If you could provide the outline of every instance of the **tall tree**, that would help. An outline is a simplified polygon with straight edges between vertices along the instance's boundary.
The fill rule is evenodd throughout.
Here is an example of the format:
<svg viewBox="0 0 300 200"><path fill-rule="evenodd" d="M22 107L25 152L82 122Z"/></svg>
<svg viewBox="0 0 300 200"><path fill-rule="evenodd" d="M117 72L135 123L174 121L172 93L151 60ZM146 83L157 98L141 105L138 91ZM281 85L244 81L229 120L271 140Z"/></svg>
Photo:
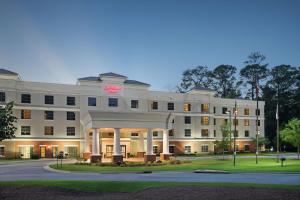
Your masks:
<svg viewBox="0 0 300 200"><path fill-rule="evenodd" d="M228 152L228 150L231 145L230 130L230 125L229 123L225 123L220 126L222 135L222 140L220 141L216 141L215 144L218 150L219 153L220 149L222 151L223 159L225 158L224 155L224 154L227 149Z"/></svg>
<svg viewBox="0 0 300 200"><path fill-rule="evenodd" d="M241 94L239 89L237 88L240 86L240 82L237 82L235 75L237 70L236 67L235 67L231 65L219 65L213 70L212 75L212 76L214 80L214 84L213 84L215 89L221 97L226 98L224 97L232 98L239 97Z"/></svg>
<svg viewBox="0 0 300 200"><path fill-rule="evenodd" d="M245 61L246 66L240 70L240 75L245 85L245 86L250 87L247 93L247 96L251 95L250 96L253 101L255 98L255 89L257 85L255 84L258 82L263 81L268 77L269 71L267 68L268 64L266 63L262 63L265 61L266 57L262 54L258 52L253 52L255 53L251 53L248 57L248 60Z"/></svg>
<svg viewBox="0 0 300 200"><path fill-rule="evenodd" d="M265 125L266 135L272 142L276 134L276 121L275 117L276 115L276 111L277 99L279 102L279 116L280 124L287 123L289 119L296 117L300 117L300 109L299 104L300 100L300 96L297 96L297 91L299 91L300 80L299 78L300 70L295 67L291 67L290 65L280 65L272 68L270 72L270 78L263 89L263 99L265 102Z"/></svg>
<svg viewBox="0 0 300 200"><path fill-rule="evenodd" d="M213 83L212 74L210 70L208 70L208 68L203 66L199 66L197 67L192 69L188 69L183 72L182 76L182 80L179 86L177 86L177 89L181 92L185 92L195 87L199 87L208 88L212 89Z"/></svg>
<svg viewBox="0 0 300 200"><path fill-rule="evenodd" d="M289 121L288 124L286 124L284 128L281 132L281 136L283 140L289 143L295 147L297 147L298 157L299 160L300 158L299 154L300 148L300 120L298 119L293 119Z"/></svg>
<svg viewBox="0 0 300 200"><path fill-rule="evenodd" d="M2 107L0 107L0 142L6 139L10 139L15 137L15 132L17 128L15 126L16 121L17 123L17 118L14 116L12 111L13 107L13 102L11 102L6 105Z"/></svg>

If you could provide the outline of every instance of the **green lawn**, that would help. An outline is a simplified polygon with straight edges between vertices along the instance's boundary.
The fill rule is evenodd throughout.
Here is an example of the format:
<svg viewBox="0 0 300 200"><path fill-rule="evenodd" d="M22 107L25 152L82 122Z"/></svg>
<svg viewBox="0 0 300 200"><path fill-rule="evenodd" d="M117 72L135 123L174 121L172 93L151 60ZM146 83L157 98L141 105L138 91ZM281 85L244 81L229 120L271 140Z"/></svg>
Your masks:
<svg viewBox="0 0 300 200"><path fill-rule="evenodd" d="M284 167L281 167L280 163L276 163L276 159L266 158L260 158L258 164L255 164L255 158L241 158L236 160L236 166L233 166L233 160L198 160L187 163L175 165L167 164L169 165L153 166L124 167L114 166L95 166L85 165L65 164L61 167L57 167L56 165L49 166L55 169L70 171L91 172L107 173L130 172L142 172L147 170L156 171L192 171L198 169L204 169L223 170L231 172L300 172L300 160L289 160L289 159L284 162Z"/></svg>
<svg viewBox="0 0 300 200"><path fill-rule="evenodd" d="M147 188L151 187L184 186L199 186L220 187L218 186L225 187L253 187L260 188L289 189L293 189L300 190L300 185L287 185L265 184L241 183L195 183L189 182L185 183L181 182L152 182L126 181L122 182L118 181L77 181L55 180L30 180L28 181L10 181L0 182L0 187L3 186L53 186L74 189L90 191L105 192L133 192Z"/></svg>

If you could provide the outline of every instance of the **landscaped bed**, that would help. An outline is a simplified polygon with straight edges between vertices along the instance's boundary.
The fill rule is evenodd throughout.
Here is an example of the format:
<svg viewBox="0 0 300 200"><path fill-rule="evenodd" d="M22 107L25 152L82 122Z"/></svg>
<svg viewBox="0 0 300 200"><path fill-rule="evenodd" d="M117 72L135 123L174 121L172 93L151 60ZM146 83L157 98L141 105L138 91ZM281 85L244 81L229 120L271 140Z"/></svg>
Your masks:
<svg viewBox="0 0 300 200"><path fill-rule="evenodd" d="M121 166L109 164L79 164L81 163L73 164L63 164L62 166L54 164L49 166L55 169L70 171L87 172L111 173L130 172L158 171L193 171L198 169L202 169L219 170L233 172L296 172L300 173L300 160L293 159L289 159L284 162L284 166L282 168L281 163L276 163L276 159L270 158L260 158L258 164L255 163L255 158L239 158L236 162L236 166L233 166L233 162L231 159L225 160L195 160L186 162L180 161L176 161L157 163L150 163L146 164L142 163L127 163Z"/></svg>

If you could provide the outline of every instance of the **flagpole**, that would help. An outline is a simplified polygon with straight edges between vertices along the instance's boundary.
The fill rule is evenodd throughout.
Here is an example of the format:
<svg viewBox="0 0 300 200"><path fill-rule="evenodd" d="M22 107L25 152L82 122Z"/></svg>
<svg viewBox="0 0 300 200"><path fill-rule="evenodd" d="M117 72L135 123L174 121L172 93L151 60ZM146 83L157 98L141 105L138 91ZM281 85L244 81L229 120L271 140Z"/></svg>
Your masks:
<svg viewBox="0 0 300 200"><path fill-rule="evenodd" d="M279 144L279 86L277 89L277 103L276 112L277 128L277 163L279 163L279 152L280 154L279 150L280 152L279 147L280 149Z"/></svg>
<svg viewBox="0 0 300 200"><path fill-rule="evenodd" d="M258 77L256 77L256 104L257 104L256 108L257 106L256 111L256 164L258 164L258 145L259 147L258 142L258 88L259 90L258 86L259 88L258 83Z"/></svg>
<svg viewBox="0 0 300 200"><path fill-rule="evenodd" d="M237 120L236 122L237 118L237 102L235 98L235 104L234 119L234 132L233 136L234 142L234 154L233 152L234 161L233 165L235 166L236 162L236 130Z"/></svg>

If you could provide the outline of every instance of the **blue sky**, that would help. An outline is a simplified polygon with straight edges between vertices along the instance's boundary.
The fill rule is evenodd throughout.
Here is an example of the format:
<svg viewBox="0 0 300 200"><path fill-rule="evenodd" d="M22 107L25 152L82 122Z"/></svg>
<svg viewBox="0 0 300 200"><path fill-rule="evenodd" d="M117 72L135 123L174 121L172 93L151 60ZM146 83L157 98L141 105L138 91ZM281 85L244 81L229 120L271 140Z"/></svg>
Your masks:
<svg viewBox="0 0 300 200"><path fill-rule="evenodd" d="M271 66L282 64L289 64L300 67L300 1L294 0L238 0L219 0L195 1L189 0L173 1L163 0L139 1L123 0L102 1L56 0L30 1L0 0L0 68L5 68L19 73L24 80L66 83L75 83L77 78L94 75L105 72L113 72L126 75L130 78L151 84L154 90L171 90L180 82L181 74L185 69L201 65L213 68L220 64L232 64L239 68L243 66L243 62L251 51L259 51L265 54Z"/></svg>

